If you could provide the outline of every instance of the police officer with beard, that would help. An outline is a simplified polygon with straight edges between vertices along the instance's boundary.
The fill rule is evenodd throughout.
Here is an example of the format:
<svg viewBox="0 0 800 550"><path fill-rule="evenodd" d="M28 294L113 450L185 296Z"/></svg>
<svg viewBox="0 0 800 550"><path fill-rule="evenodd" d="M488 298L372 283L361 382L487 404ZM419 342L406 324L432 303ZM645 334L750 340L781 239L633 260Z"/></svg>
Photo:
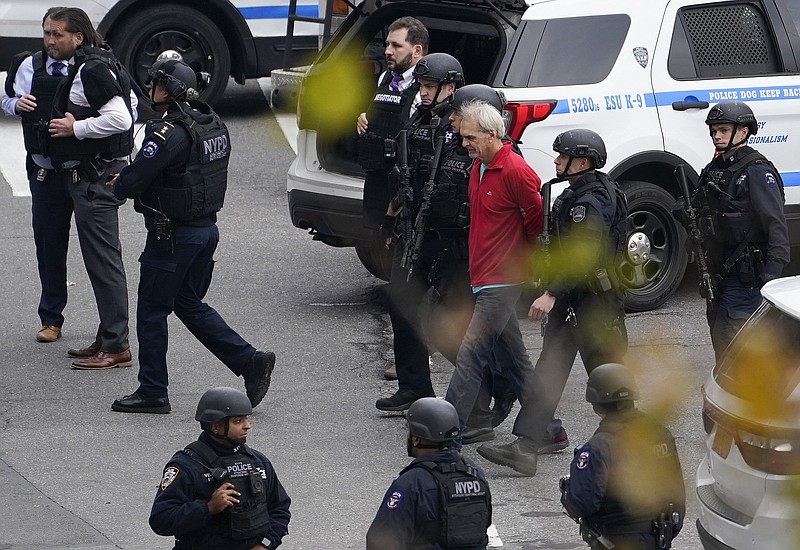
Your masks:
<svg viewBox="0 0 800 550"><path fill-rule="evenodd" d="M141 150L131 165L108 183L117 197L135 197L134 208L143 215L148 234L145 248L140 258L141 271L137 307L137 332L139 343L139 386L135 392L113 402L112 409L119 412L169 413L167 361L168 333L167 317L173 312L200 342L236 375L242 377L251 406L256 407L267 394L275 361L275 353L258 351L229 326L217 311L203 301L211 281L214 265L213 256L218 243L217 212L222 208L227 186L227 170L231 149L230 138L226 126L207 104L196 100L198 82L196 73L186 64L175 59L160 59L149 69L152 84L150 94L154 110L165 113L164 119L149 122Z"/></svg>
<svg viewBox="0 0 800 550"><path fill-rule="evenodd" d="M581 524L580 534L593 550L616 548L620 550L650 550L670 548L672 540L682 528L685 514L685 492L681 467L674 439L668 430L654 419L633 407L638 392L632 372L622 364L604 364L594 369L587 380L586 399L601 418L600 425L589 441L576 448L569 475L560 480L561 501L568 515Z"/></svg>
<svg viewBox="0 0 800 550"><path fill-rule="evenodd" d="M405 126L413 116L419 103L418 86L414 78L413 70L417 62L427 53L429 37L428 32L423 23L412 17L402 17L391 24L388 28L385 51L387 70L379 78L378 87L368 111L360 114L357 121L358 143L358 160L365 171L363 202L365 226L371 229L378 229L384 217L392 192L388 177L393 164L386 156L385 140L396 136L399 130Z"/></svg>
<svg viewBox="0 0 800 550"><path fill-rule="evenodd" d="M699 210L700 226L705 246L714 296L707 303L707 319L717 362L738 330L761 303L760 287L767 281L779 277L790 258L787 224L784 212L784 186L778 170L760 153L747 145L748 138L757 133L758 123L750 107L741 101L726 101L711 107L706 120L716 151L715 157L701 172L697 189L691 199L694 207Z"/></svg>
<svg viewBox="0 0 800 550"><path fill-rule="evenodd" d="M450 103L453 92L463 83L462 68L457 59L445 53L431 53L416 64L413 73L419 88L422 103L408 129L401 131L396 140L399 157L402 149L407 150L407 159L397 158L395 196L387 205L384 230L387 235L395 235L389 290L389 310L394 336L394 352L399 389L393 396L376 400L376 408L383 411L404 411L417 399L434 395L430 377L428 341L423 334L420 316L420 307L433 279L447 280L456 292L448 291L452 302L468 303L470 299L466 263L466 228L469 218L458 221L458 210L463 206L455 195L444 201L437 191L447 187L453 192L459 185L450 185L439 176L444 148L453 141L453 133L449 125ZM430 342L454 362L458 342L446 344ZM443 207L456 209L455 219L445 220L438 215ZM457 289L463 289L457 297Z"/></svg>
<svg viewBox="0 0 800 550"><path fill-rule="evenodd" d="M492 509L490 492L483 471L451 447L459 432L459 418L453 405L444 400L433 398L421 398L408 409L407 451L414 459L400 474L387 491L380 507L367 533L366 550L456 549L469 550L485 549L488 542L486 531L491 524Z"/></svg>
<svg viewBox="0 0 800 550"><path fill-rule="evenodd" d="M31 186L34 236L42 291L39 313L43 326L35 338L42 343L59 339L64 318L62 312L67 300L66 263L71 215L74 211L77 231L85 265L95 295L100 322L93 342L86 347L67 350L67 355L76 359L72 366L82 369L106 369L132 365L128 337L128 293L119 237L118 208L124 202L114 196L104 186L106 174L120 170L132 148L132 129L137 103L129 77L94 28L87 14L79 8L54 7L47 10L42 24L44 49L29 56L17 56L10 68L2 107L7 114L19 114L22 118L24 143L28 154L26 166Z"/></svg>
<svg viewBox="0 0 800 550"><path fill-rule="evenodd" d="M245 444L251 425L248 417L252 412L249 398L241 391L226 387L217 387L206 391L199 401L195 417L203 431L197 440L175 454L166 466L152 506L149 522L155 534L175 537L175 550L273 550L279 547L283 538L288 532L290 499L279 480L271 463L265 455Z"/></svg>

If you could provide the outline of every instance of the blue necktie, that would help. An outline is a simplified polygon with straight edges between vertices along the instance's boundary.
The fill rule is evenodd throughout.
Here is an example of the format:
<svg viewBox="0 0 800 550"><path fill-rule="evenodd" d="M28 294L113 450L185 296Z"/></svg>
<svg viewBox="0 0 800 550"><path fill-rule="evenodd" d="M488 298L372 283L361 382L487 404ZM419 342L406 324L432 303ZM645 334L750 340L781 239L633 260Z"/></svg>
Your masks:
<svg viewBox="0 0 800 550"><path fill-rule="evenodd" d="M59 61L55 61L51 66L51 75L54 76L63 76L63 70L66 66L63 62Z"/></svg>

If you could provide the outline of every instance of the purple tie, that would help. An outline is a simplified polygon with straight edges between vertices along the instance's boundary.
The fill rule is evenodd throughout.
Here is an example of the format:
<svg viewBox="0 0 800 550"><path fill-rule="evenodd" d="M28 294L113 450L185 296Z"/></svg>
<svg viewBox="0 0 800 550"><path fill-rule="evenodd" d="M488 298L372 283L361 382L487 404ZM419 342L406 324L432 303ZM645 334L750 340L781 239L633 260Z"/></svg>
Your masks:
<svg viewBox="0 0 800 550"><path fill-rule="evenodd" d="M63 76L63 70L66 66L64 62L57 61L51 64L51 75L56 76Z"/></svg>
<svg viewBox="0 0 800 550"><path fill-rule="evenodd" d="M402 82L404 78L402 74L400 75L395 75L392 79L389 86L391 90L396 91L400 91L400 82Z"/></svg>

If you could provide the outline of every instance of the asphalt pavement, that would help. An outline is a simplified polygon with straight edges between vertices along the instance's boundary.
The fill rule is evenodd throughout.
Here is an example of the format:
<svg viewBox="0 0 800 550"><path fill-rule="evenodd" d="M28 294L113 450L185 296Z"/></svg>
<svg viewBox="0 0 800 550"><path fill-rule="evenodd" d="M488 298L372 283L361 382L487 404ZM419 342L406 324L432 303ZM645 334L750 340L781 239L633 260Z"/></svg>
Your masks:
<svg viewBox="0 0 800 550"><path fill-rule="evenodd" d="M292 158L291 116L275 119L258 84L230 86L218 110L230 127L234 149L226 204L219 217L221 239L213 281L207 299L248 341L279 356L271 390L253 415L254 429L248 443L268 454L293 501L290 533L284 540L284 549L363 548L365 532L392 478L406 464L403 415L376 412L373 401L396 390L396 382L383 381L382 372L391 358L391 332L383 299L384 283L367 274L352 249L330 248L290 225L284 177ZM154 535L147 524L150 505L165 461L199 434L193 414L201 393L216 384L242 388L242 382L220 364L174 319L170 319L170 398L174 412L168 415L131 415L111 412L112 400L135 389L137 367L100 372L71 371L65 350L90 343L96 329L96 310L73 227L68 264L70 294L63 339L51 344L34 343L39 286L30 223L30 200L23 184L12 190L20 123L0 118L0 258L0 280L4 286L0 308L0 478L5 513L0 514L0 549L171 549L171 539ZM627 325L632 340L627 362L637 369L645 408L664 415L677 440L685 477L689 508L685 531L675 542L676 549L700 550L695 527L694 473L704 450L700 388L714 361L701 301L689 275L676 295L657 311L629 315ZM556 480L568 470L571 452L541 457L538 474L530 479L480 459L472 446L464 452L485 467L494 498L495 547L519 550L584 548L575 524L562 514ZM598 422L583 398L586 376L577 360L559 410L573 446L589 438ZM138 275L137 261L145 236L141 218L128 203L119 212L129 289L132 347L136 352L135 310ZM438 355L432 356L432 376L437 394L443 396L453 368ZM538 324L522 321L527 346L534 361L542 347ZM510 420L497 430L499 443L512 440Z"/></svg>

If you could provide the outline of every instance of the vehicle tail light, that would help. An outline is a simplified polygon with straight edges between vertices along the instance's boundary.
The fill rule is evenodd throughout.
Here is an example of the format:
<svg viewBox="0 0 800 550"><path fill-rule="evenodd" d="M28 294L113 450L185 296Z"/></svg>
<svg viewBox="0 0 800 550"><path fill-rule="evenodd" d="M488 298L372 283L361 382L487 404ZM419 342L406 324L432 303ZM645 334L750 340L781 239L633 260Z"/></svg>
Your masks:
<svg viewBox="0 0 800 550"><path fill-rule="evenodd" d="M707 402L703 410L703 423L707 434L711 434L715 424L718 431L723 430L731 434L744 461L752 468L769 474L780 475L795 475L800 474L800 430L785 430L775 431L763 426L759 426L741 421L731 417ZM725 446L719 444L716 437L712 450L724 458L728 457Z"/></svg>
<svg viewBox="0 0 800 550"><path fill-rule="evenodd" d="M504 110L510 114L510 122L508 128L508 136L515 140L519 141L528 125L545 119L552 113L557 104L557 100L540 100L542 101L522 102L510 102L505 105Z"/></svg>
<svg viewBox="0 0 800 550"><path fill-rule="evenodd" d="M773 474L782 475L792 475L800 473L800 435L796 440L783 437L774 437L756 434L741 429L736 432L736 443L746 463L753 468Z"/></svg>

